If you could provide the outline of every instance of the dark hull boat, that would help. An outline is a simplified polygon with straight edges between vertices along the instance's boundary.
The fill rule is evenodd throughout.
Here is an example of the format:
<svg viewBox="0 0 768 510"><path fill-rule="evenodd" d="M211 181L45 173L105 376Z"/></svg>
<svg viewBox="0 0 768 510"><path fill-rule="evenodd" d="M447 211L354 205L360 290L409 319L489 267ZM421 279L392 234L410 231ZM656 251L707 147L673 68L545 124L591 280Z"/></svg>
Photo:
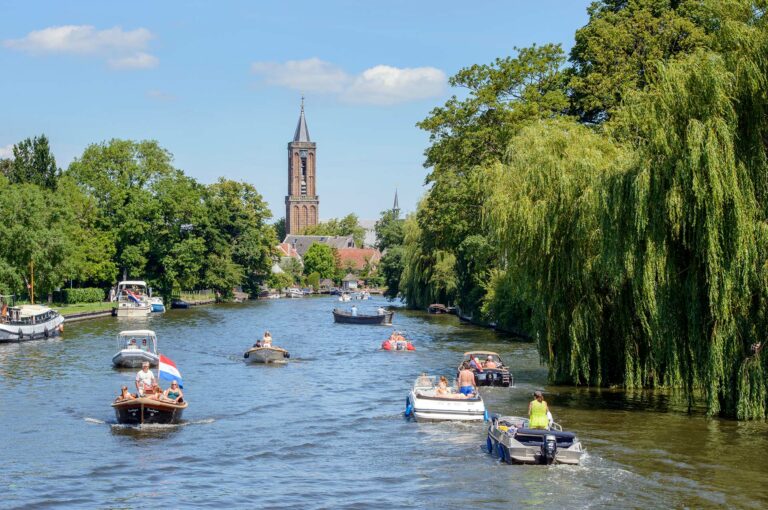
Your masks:
<svg viewBox="0 0 768 510"><path fill-rule="evenodd" d="M496 386L509 387L514 385L514 379L508 367L497 353L489 351L471 351L464 354L463 361L458 365L457 374L461 369L463 362L467 362L473 357L479 361L484 361L490 356L496 364L497 368L484 368L480 372L474 367L470 367L475 376L477 386Z"/></svg>
<svg viewBox="0 0 768 510"><path fill-rule="evenodd" d="M376 325L391 325L394 312L388 311L382 314L368 315L360 315L362 314L353 315L349 312L333 309L334 322L338 323L353 324Z"/></svg>
<svg viewBox="0 0 768 510"><path fill-rule="evenodd" d="M190 307L189 303L181 299L173 299L171 303L171 308L174 309L187 309Z"/></svg>
<svg viewBox="0 0 768 510"><path fill-rule="evenodd" d="M112 403L118 423L123 424L139 425L144 424L173 424L177 423L181 420L184 409L188 406L187 402L183 402L176 404L172 402L166 402L143 397L135 399L120 401Z"/></svg>

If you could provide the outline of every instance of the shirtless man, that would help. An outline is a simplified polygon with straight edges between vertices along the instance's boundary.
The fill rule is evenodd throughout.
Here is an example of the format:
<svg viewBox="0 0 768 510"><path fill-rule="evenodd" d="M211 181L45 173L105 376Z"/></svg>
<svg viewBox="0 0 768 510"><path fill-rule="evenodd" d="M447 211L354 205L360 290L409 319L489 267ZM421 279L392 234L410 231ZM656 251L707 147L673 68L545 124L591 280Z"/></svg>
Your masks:
<svg viewBox="0 0 768 510"><path fill-rule="evenodd" d="M485 363L485 368L488 369L496 369L497 365L492 356L489 355Z"/></svg>
<svg viewBox="0 0 768 510"><path fill-rule="evenodd" d="M135 383L137 389L140 397L143 397L147 393L153 392L153 389L156 384L155 377L152 371L149 370L149 362L142 362L142 369L136 374Z"/></svg>
<svg viewBox="0 0 768 510"><path fill-rule="evenodd" d="M458 380L459 392L465 396L469 396L475 392L476 383L474 373L470 370L468 362L464 362L458 376Z"/></svg>

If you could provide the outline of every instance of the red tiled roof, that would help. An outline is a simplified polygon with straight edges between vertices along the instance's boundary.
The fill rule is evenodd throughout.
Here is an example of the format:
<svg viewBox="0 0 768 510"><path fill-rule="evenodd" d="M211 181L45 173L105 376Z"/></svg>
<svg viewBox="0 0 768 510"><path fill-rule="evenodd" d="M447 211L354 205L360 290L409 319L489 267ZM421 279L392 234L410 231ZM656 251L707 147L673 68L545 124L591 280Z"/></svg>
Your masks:
<svg viewBox="0 0 768 510"><path fill-rule="evenodd" d="M281 256L297 258L300 258L297 250L292 247L289 243L280 243L277 247L280 252Z"/></svg>
<svg viewBox="0 0 768 510"><path fill-rule="evenodd" d="M381 254L378 249L370 248L340 248L338 251L342 268L346 268L349 261L351 264L351 268L355 270L362 270L365 266L367 260L373 265L377 265L381 258Z"/></svg>

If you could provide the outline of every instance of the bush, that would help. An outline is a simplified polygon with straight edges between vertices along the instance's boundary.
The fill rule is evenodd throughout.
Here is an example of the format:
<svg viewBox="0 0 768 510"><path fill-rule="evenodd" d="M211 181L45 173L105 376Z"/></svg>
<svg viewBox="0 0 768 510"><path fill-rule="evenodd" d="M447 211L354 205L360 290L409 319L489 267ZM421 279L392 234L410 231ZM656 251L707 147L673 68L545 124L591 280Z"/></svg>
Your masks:
<svg viewBox="0 0 768 510"><path fill-rule="evenodd" d="M97 288L72 288L70 289L62 289L63 302L67 304L101 302L105 300L105 293L103 289Z"/></svg>

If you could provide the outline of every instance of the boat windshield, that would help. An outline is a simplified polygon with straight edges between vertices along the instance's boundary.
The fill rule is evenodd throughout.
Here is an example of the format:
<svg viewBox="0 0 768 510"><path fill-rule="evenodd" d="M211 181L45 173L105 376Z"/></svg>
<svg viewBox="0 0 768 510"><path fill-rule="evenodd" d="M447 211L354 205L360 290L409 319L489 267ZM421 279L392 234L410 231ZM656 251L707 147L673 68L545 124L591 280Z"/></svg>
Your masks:
<svg viewBox="0 0 768 510"><path fill-rule="evenodd" d="M417 378L414 384L414 389L419 390L427 390L434 389L436 385L436 376L430 376L423 374Z"/></svg>
<svg viewBox="0 0 768 510"><path fill-rule="evenodd" d="M117 342L119 350L130 350L134 349L146 351L153 353L157 353L156 336L152 333L148 331L127 331L119 333Z"/></svg>

